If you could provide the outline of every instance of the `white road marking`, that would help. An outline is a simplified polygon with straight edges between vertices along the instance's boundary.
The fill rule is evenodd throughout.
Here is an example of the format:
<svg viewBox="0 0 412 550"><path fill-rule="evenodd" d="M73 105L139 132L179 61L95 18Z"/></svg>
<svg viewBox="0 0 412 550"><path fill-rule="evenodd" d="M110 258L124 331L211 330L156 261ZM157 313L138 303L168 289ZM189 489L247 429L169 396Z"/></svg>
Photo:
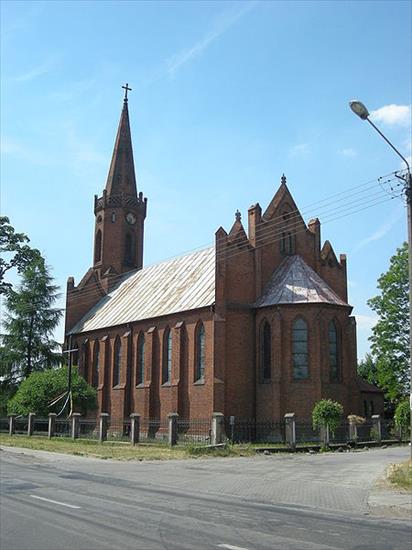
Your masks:
<svg viewBox="0 0 412 550"><path fill-rule="evenodd" d="M246 548L237 546L226 544L218 544L220 545L216 545L220 548L224 548L228 550L249 550Z"/></svg>
<svg viewBox="0 0 412 550"><path fill-rule="evenodd" d="M67 507L74 509L79 509L82 507L78 506L69 504L53 500L39 496L35 495L30 495L31 498L37 499L51 503Z"/></svg>

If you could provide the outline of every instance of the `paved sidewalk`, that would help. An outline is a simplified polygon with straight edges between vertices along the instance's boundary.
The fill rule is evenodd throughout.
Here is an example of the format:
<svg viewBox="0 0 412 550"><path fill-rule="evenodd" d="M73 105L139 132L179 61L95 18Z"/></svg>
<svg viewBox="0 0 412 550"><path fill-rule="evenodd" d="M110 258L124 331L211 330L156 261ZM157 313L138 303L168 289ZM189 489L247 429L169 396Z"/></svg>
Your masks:
<svg viewBox="0 0 412 550"><path fill-rule="evenodd" d="M272 504L313 508L320 510L366 515L372 512L387 517L408 519L412 509L409 495L401 495L385 490L378 492L375 488L376 481L390 464L402 462L409 458L409 447L390 447L386 449L372 449L346 453L300 454L275 455L237 458L195 459L162 462L158 461L124 462L95 459L5 447L6 453L18 453L20 459L63 471L59 475L70 476L80 489L88 479L93 480L95 476L105 476L107 484L128 487L132 484L196 493L234 497Z"/></svg>

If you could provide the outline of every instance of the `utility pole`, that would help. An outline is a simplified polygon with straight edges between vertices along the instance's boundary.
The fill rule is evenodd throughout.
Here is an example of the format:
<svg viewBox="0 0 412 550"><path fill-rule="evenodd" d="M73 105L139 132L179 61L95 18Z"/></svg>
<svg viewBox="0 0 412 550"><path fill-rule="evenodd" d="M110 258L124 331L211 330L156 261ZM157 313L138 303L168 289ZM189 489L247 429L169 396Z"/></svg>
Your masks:
<svg viewBox="0 0 412 550"><path fill-rule="evenodd" d="M407 170L405 175L396 174L398 178L403 180L405 184L404 190L407 206L407 219L408 241L408 256L409 278L409 334L410 338L409 347L410 375L410 409L411 413L410 434L411 458L412 456L412 283L412 197L412 176L410 166L406 159L395 147L369 118L370 115L365 105L361 101L354 100L349 103L351 110L363 120L367 120L369 123L380 135L402 160L406 165Z"/></svg>

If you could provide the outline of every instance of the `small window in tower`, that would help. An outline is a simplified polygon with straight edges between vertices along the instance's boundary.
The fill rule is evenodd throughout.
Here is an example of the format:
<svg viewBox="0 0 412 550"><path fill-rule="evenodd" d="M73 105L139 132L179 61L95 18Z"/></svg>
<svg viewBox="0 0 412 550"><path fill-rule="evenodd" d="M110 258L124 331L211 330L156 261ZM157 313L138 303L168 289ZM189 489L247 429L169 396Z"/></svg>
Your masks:
<svg viewBox="0 0 412 550"><path fill-rule="evenodd" d="M97 263L101 261L102 238L102 233L100 229L99 229L96 234L95 241L95 263Z"/></svg>
<svg viewBox="0 0 412 550"><path fill-rule="evenodd" d="M125 239L124 259L125 263L129 265L133 264L133 241L131 233L127 233Z"/></svg>
<svg viewBox="0 0 412 550"><path fill-rule="evenodd" d="M116 219L116 215L115 212L112 212L111 217L111 222L114 223L115 223Z"/></svg>

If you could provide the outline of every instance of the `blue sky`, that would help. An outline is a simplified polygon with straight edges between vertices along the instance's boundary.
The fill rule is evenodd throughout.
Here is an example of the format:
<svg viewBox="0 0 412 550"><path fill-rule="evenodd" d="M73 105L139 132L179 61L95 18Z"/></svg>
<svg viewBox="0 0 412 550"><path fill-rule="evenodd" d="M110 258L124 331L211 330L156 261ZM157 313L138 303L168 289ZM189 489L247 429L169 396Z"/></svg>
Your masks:
<svg viewBox="0 0 412 550"><path fill-rule="evenodd" d="M1 9L1 153L1 209L18 231L24 231L44 254L63 293L70 274L78 281L92 262L93 194L100 194L105 184L122 102L122 85L127 81L132 88L129 104L138 185L149 201L145 232L145 265L212 243L217 227L231 228L237 208L246 219L248 206L259 201L264 209L277 189L282 172L306 220L316 215L329 221L322 225L322 238L331 240L336 253L348 254L349 297L358 321L359 357L365 354L374 316L365 301L376 293L376 279L388 268L389 258L406 237L406 208L401 198L392 198L389 184L378 183L377 178L400 168L402 163L367 123L361 121L348 109L348 101L358 97L369 107L376 123L407 157L411 155L411 4L407 2L307 2L44 2L3 1ZM325 213L323 200L372 180L371 190L354 196L349 208L337 200L352 194L340 194ZM354 214L355 206L364 207L369 192L382 200L375 206Z"/></svg>

